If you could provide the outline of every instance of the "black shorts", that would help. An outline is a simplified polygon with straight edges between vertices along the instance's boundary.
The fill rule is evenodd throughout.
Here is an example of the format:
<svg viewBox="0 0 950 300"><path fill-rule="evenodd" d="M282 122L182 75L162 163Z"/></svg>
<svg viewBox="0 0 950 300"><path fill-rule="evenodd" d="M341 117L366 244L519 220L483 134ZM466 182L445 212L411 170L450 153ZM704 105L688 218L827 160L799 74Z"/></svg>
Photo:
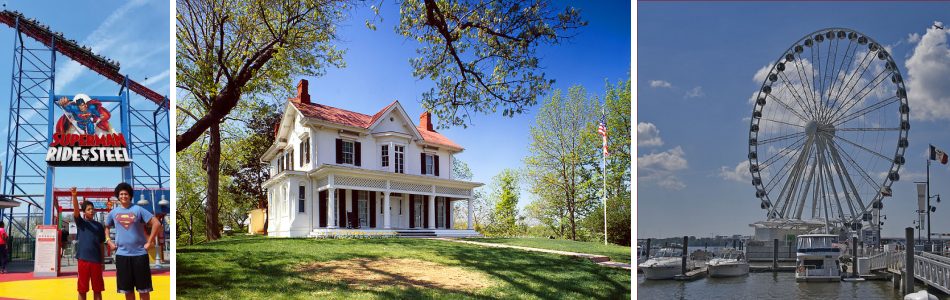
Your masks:
<svg viewBox="0 0 950 300"><path fill-rule="evenodd" d="M148 259L148 255L134 256L124 256L116 255L115 259L117 280L117 287L118 293L126 294L135 291L142 293L147 293L153 291Z"/></svg>

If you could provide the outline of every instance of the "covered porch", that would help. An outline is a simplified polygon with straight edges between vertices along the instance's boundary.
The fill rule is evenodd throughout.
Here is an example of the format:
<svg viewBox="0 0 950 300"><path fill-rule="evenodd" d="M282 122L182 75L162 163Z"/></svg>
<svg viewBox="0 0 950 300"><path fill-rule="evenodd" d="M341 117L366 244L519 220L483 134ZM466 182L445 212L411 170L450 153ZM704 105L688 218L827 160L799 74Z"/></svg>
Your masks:
<svg viewBox="0 0 950 300"><path fill-rule="evenodd" d="M272 179L282 179L279 189L277 202L289 204L285 206L277 206L278 214L274 220L277 228L287 228L287 234L276 234L275 236L344 237L358 236L377 237L399 236L404 237L462 237L479 235L472 229L473 207L471 201L472 189L482 184L420 175L412 175L331 165L324 165L315 170L302 174L291 174ZM467 227L456 229L453 215L458 215L459 209L465 217ZM463 207L455 207L457 203L465 203ZM282 210L289 210L289 215L282 214Z"/></svg>

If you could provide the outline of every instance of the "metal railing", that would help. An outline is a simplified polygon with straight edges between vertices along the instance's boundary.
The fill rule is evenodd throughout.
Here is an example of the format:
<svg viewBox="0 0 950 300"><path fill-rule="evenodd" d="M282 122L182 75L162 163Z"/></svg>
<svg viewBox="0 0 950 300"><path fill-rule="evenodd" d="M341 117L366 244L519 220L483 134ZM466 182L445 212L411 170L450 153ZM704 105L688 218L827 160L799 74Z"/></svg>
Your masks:
<svg viewBox="0 0 950 300"><path fill-rule="evenodd" d="M950 295L950 258L931 253L923 252L914 256L914 274L915 278ZM901 273L905 268L905 253L902 251L881 253L870 257L869 261L871 270L881 270L885 269L894 273Z"/></svg>

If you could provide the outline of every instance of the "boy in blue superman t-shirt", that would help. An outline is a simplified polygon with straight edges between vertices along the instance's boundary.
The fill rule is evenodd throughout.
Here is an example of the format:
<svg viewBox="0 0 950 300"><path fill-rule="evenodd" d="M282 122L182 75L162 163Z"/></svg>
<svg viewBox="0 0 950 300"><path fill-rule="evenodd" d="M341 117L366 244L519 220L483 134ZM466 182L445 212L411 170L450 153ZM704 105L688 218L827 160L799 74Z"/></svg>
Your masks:
<svg viewBox="0 0 950 300"><path fill-rule="evenodd" d="M115 195L119 200L120 205L115 207L110 213L106 221L105 235L110 235L110 227L115 227L116 233L115 241L109 241L110 248L116 250L116 260L117 286L118 292L124 294L126 299L135 299L134 292L138 292L142 300L149 300L149 294L152 290L151 275L149 268L147 250L151 245L158 232L157 228L161 227L158 221L150 212L139 206L132 205L133 191L130 184L123 182L116 186ZM146 238L145 225L147 222L152 230Z"/></svg>

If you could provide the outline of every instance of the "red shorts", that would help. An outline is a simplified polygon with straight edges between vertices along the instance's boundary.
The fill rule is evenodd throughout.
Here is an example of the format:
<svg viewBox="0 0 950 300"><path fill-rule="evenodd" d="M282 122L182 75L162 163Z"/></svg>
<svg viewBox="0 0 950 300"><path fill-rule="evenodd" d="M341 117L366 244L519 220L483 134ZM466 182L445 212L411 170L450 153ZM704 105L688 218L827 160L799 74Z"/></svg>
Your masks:
<svg viewBox="0 0 950 300"><path fill-rule="evenodd" d="M92 290L95 292L101 292L104 290L103 275L103 263L90 262L85 260L79 259L78 262L78 285L77 289L79 293L84 294L89 291L89 282L92 281Z"/></svg>

